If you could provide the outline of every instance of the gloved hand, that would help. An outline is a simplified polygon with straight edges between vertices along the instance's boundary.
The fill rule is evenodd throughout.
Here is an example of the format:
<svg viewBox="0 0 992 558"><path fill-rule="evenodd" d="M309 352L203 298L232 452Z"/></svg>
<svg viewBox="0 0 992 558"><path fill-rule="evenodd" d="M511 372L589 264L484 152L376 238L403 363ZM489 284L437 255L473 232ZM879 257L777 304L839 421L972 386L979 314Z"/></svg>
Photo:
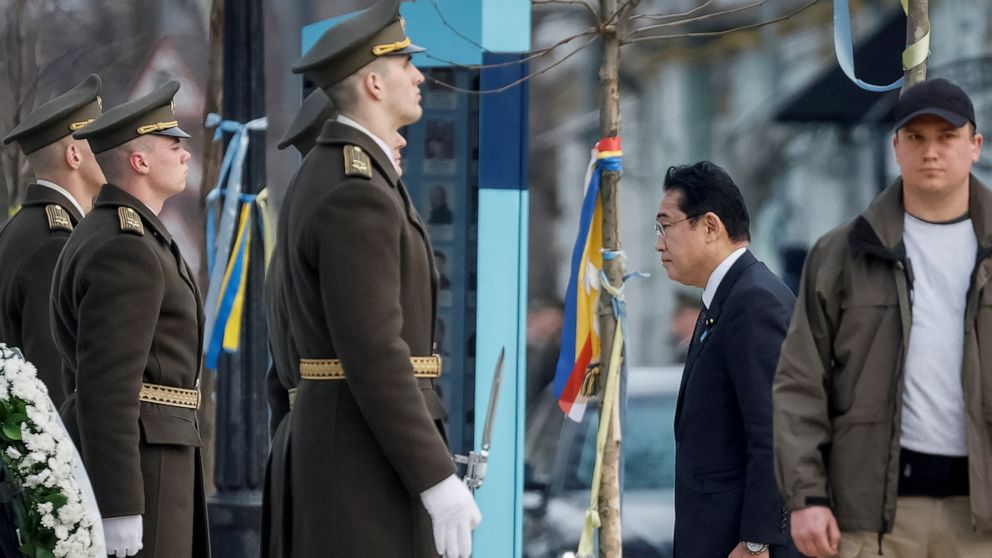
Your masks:
<svg viewBox="0 0 992 558"><path fill-rule="evenodd" d="M481 521L481 514L470 491L456 475L451 476L422 492L421 497L424 506L431 517L436 548L439 554L445 558L470 558L472 545L471 532Z"/></svg>
<svg viewBox="0 0 992 558"><path fill-rule="evenodd" d="M143 524L141 515L133 515L129 516L103 518L103 528L106 545L106 551L108 555L120 558L136 555L143 547Z"/></svg>

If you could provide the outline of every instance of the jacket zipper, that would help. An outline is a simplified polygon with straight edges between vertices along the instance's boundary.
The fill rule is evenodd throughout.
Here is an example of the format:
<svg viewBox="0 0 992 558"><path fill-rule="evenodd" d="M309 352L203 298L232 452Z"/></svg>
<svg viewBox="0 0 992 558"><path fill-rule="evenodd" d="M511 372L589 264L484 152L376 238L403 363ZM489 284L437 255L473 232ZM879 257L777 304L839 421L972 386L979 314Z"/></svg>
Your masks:
<svg viewBox="0 0 992 558"><path fill-rule="evenodd" d="M889 529L889 523L886 517L886 507L888 496L889 477L893 458L891 447L896 435L896 411L901 408L897 399L899 392L899 384L902 378L906 347L908 346L908 339L901 338L900 343L899 358L896 364L895 373L890 390L890 400L892 404L893 416L889 442L889 451L886 460L883 487L883 494L881 510L881 529L878 534L878 554L883 556L882 541L884 535ZM908 310L908 318L911 326L912 315L913 287L914 277L910 260L907 256L905 259L896 262L896 269L904 272L907 284L908 298L907 304Z"/></svg>

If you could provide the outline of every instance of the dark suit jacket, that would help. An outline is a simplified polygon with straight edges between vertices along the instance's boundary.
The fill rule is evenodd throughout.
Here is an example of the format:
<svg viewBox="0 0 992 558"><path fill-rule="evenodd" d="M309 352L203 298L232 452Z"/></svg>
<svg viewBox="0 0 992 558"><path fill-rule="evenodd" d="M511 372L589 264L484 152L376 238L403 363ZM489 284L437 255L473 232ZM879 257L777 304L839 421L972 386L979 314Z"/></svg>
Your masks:
<svg viewBox="0 0 992 558"><path fill-rule="evenodd" d="M737 260L721 281L708 311L709 321L693 338L682 380L675 417L676 459L675 522L675 558L725 558L741 540L771 544L774 556L798 556L792 546L787 521L788 516L773 475L771 387L781 344L785 336L794 305L794 294L748 251Z"/></svg>
<svg viewBox="0 0 992 558"><path fill-rule="evenodd" d="M64 385L68 396L61 415L81 454L103 517L143 514L143 549L137 556L144 558L206 558L210 556L196 410L143 402L138 397L142 382L187 389L197 388L202 349L203 311L196 282L167 229L150 209L125 191L107 183L96 198L93 211L79 224L66 244L55 269L52 294L52 321L55 340L64 363ZM131 208L140 216L143 232L123 231L119 208Z"/></svg>
<svg viewBox="0 0 992 558"><path fill-rule="evenodd" d="M53 271L60 253L69 236L71 227L75 227L82 218L75 206L65 196L50 188L32 183L28 187L21 210L0 229L0 325L0 342L21 349L27 361L34 365L56 408L60 408L65 398L61 378L61 360L52 338L49 307ZM53 205L61 208L69 215L70 225L65 227L50 221L45 209Z"/></svg>
<svg viewBox="0 0 992 558"><path fill-rule="evenodd" d="M444 413L430 380L416 380L408 357L431 355L438 279L426 230L389 158L370 137L351 127L329 120L288 190L279 215L277 248L266 281L270 315L282 331L269 332L274 365L268 384L273 419L288 422L288 442L278 435L272 458L267 498L270 518L288 517L284 523L265 521L263 529L291 528L291 538L275 532L266 535L268 556L284 556L287 541L293 558L354 557L436 557L430 520L418 494L454 473L454 466L438 424ZM288 413L287 389L296 383L298 359L340 359L347 379L340 381L301 381L292 412ZM344 149L357 145L370 159L371 176L347 176ZM290 481L287 485L275 478L276 466L286 467Z"/></svg>

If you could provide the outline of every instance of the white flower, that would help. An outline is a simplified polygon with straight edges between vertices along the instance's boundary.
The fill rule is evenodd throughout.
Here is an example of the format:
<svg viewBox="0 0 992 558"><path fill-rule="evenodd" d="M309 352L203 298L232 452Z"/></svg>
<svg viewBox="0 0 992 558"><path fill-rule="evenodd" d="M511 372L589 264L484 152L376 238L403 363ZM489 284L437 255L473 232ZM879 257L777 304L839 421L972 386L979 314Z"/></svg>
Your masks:
<svg viewBox="0 0 992 558"><path fill-rule="evenodd" d="M61 427L48 397L47 388L38 379L35 367L18 357L4 345L0 343L0 402L18 400L23 403L27 417L21 428L22 440L0 447L0 453L24 490L25 503L33 502L41 518L41 528L49 529L55 536L56 541L51 551L56 557L95 558L94 537L102 538L102 529L98 522L91 521L82 502L82 495L72 471L72 464L75 454L74 449ZM57 490L67 501L58 509L52 502L37 502L35 489L40 486Z"/></svg>

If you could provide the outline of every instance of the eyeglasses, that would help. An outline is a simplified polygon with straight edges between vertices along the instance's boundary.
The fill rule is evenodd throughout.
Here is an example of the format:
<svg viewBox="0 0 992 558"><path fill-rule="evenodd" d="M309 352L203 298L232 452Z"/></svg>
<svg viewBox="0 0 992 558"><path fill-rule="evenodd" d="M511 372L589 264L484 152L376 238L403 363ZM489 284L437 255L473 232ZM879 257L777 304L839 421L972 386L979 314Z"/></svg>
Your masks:
<svg viewBox="0 0 992 558"><path fill-rule="evenodd" d="M668 223L663 224L656 221L654 225L654 229L658 238L666 238L666 231L671 227L681 222L697 218L699 215L692 215L681 219Z"/></svg>

